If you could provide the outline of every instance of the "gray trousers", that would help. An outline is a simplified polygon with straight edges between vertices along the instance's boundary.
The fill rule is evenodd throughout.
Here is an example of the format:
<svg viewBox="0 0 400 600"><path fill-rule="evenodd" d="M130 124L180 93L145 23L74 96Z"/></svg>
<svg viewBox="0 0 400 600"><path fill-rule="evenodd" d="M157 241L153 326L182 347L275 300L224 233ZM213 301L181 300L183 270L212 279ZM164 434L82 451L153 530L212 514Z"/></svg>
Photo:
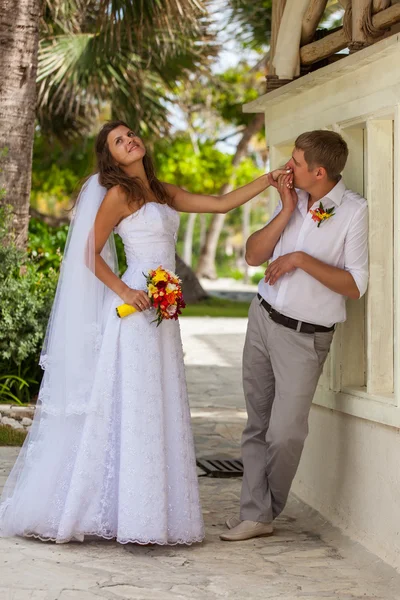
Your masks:
<svg viewBox="0 0 400 600"><path fill-rule="evenodd" d="M242 438L242 455L244 471L241 495L240 519L262 522L270 522L280 514L286 504L291 484L297 470L305 440L308 433L308 418L314 393L333 337L333 332L301 333L275 323L256 297L251 304L243 358L243 383L248 419Z"/></svg>

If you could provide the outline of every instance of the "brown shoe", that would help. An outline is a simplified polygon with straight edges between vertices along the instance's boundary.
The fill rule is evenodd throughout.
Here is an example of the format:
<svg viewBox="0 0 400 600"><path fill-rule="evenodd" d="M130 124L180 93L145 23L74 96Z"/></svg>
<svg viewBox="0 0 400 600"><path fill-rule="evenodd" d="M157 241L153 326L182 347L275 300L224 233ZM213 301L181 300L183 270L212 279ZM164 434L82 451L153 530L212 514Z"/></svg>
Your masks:
<svg viewBox="0 0 400 600"><path fill-rule="evenodd" d="M242 522L239 516L233 516L227 519L226 518L225 524L228 529L232 529L234 528Z"/></svg>
<svg viewBox="0 0 400 600"><path fill-rule="evenodd" d="M230 530L230 531L220 535L220 539L224 541L241 541L258 537L270 536L273 535L273 523L264 523L245 520Z"/></svg>

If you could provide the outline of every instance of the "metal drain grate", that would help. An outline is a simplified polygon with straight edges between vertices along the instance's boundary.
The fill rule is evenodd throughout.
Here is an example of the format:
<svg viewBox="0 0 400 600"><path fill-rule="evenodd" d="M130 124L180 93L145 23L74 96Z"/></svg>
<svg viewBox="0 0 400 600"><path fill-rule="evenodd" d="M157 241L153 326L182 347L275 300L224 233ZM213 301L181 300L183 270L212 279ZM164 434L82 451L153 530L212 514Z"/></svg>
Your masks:
<svg viewBox="0 0 400 600"><path fill-rule="evenodd" d="M223 478L224 477L239 477L243 475L243 464L241 459L228 459L224 458L208 457L209 458L197 459L196 462L197 466L203 470L206 476Z"/></svg>

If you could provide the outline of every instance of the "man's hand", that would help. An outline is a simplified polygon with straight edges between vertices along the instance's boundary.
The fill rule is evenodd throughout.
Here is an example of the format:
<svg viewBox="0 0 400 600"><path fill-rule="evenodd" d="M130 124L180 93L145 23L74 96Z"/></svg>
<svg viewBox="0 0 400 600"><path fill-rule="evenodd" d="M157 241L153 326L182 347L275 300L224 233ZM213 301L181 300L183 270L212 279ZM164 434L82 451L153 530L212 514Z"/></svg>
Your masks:
<svg viewBox="0 0 400 600"><path fill-rule="evenodd" d="M265 282L271 284L269 285L274 285L281 276L294 270L298 267L298 252L293 252L281 256L269 264L265 272Z"/></svg>
<svg viewBox="0 0 400 600"><path fill-rule="evenodd" d="M283 210L289 211L290 213L294 212L298 202L298 197L296 192L293 187L293 174L287 174L285 175L279 175L277 182L277 188L279 192L281 198Z"/></svg>

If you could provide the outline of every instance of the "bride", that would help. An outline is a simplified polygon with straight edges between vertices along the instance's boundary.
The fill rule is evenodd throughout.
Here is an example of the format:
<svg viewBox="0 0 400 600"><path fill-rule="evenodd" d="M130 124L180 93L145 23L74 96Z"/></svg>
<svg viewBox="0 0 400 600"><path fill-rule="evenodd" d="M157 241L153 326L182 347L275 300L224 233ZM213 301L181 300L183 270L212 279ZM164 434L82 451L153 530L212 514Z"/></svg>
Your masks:
<svg viewBox="0 0 400 600"><path fill-rule="evenodd" d="M41 356L44 372L34 422L4 489L0 506L0 536L30 536L62 543L94 535L123 543L188 544L201 541L204 537L179 325L177 321L167 320L156 328L143 274L159 266L173 271L175 267L175 245L179 221L178 211L201 213L224 213L245 203L269 186L268 174L221 197L192 194L173 185L158 181L142 140L122 121L109 122L101 129L96 142L97 172L83 186L74 211L61 270L60 278ZM128 267L122 278L118 278L113 232L117 232L123 240ZM138 312L123 319L118 318L115 308L122 303L133 305ZM274 180L281 171L272 173Z"/></svg>

